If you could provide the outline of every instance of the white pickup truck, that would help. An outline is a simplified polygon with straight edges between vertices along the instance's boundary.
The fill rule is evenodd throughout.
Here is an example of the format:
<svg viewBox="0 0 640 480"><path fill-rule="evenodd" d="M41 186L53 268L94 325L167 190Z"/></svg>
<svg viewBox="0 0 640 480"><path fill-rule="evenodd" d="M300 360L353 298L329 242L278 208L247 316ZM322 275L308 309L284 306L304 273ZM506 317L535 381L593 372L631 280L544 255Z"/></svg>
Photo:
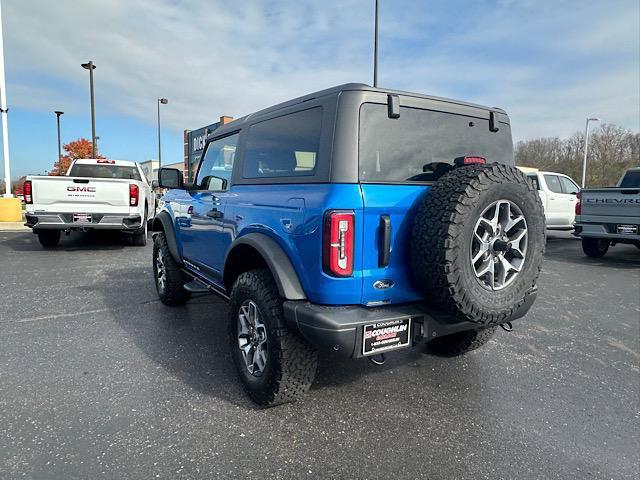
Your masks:
<svg viewBox="0 0 640 480"><path fill-rule="evenodd" d="M553 172L539 171L526 172L528 178L532 184L538 191L544 208L546 228L554 230L572 230L575 217L575 205L577 201L577 194L580 190L577 184L569 177L563 174Z"/></svg>
<svg viewBox="0 0 640 480"><path fill-rule="evenodd" d="M120 230L133 234L133 245L146 246L148 222L155 215L155 198L146 177L138 164L130 161L99 159L82 159L72 162L66 176L28 176L23 187L24 200L26 205L26 226L31 227L44 247L51 247L58 244L62 231L98 229Z"/></svg>

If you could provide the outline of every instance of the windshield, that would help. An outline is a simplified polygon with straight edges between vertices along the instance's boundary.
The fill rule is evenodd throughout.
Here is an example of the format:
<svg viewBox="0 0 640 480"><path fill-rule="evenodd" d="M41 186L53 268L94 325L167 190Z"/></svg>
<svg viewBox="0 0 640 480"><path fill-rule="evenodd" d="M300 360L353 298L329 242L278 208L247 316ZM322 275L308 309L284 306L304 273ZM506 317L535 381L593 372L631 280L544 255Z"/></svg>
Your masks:
<svg viewBox="0 0 640 480"><path fill-rule="evenodd" d="M117 179L128 179L141 181L140 175L136 167L132 166L107 165L103 164L80 164L76 163L71 168L69 176L75 177Z"/></svg>
<svg viewBox="0 0 640 480"><path fill-rule="evenodd" d="M360 118L359 157L359 181L387 182L410 181L430 181L436 179L451 168L456 157L479 156L486 158L487 162L495 162L513 165L513 150L510 127L507 123L499 123L499 132L490 132L488 119L407 107L400 107L400 118L389 118L387 105L366 103L361 107Z"/></svg>
<svg viewBox="0 0 640 480"><path fill-rule="evenodd" d="M636 188L640 187L640 170L628 170L622 178L619 186L622 188Z"/></svg>

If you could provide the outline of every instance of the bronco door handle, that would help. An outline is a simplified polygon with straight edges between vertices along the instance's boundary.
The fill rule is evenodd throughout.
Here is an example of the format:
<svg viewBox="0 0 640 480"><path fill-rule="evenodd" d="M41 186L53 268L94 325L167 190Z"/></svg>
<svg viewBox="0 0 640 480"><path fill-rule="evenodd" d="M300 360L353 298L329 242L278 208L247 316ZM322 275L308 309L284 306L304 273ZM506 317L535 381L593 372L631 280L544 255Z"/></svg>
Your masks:
<svg viewBox="0 0 640 480"><path fill-rule="evenodd" d="M220 211L215 208L213 208L213 209L207 212L206 215L207 216L214 219L218 219L223 218L223 212Z"/></svg>

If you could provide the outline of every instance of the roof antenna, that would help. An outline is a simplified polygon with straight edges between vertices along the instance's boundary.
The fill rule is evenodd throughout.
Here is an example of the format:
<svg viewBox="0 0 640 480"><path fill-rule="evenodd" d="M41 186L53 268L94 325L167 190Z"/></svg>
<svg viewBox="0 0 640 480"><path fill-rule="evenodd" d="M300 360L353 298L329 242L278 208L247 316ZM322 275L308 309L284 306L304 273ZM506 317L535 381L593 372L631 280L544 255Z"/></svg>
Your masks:
<svg viewBox="0 0 640 480"><path fill-rule="evenodd" d="M374 60L373 83L373 87L377 89L378 79L378 20L379 0L375 0L375 16L374 39Z"/></svg>

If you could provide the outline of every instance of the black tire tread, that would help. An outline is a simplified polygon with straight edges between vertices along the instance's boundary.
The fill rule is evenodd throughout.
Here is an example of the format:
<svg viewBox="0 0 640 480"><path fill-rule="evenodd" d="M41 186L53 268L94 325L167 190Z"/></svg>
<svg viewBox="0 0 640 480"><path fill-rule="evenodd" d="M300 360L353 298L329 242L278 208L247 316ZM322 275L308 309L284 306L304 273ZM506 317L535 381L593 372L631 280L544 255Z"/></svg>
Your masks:
<svg viewBox="0 0 640 480"><path fill-rule="evenodd" d="M163 304L170 306L174 306L183 304L191 298L191 293L184 289L184 285L189 281L188 277L181 271L180 266L173 258L169 249L164 233L162 232L154 235L153 260L153 272L155 280L157 274L155 262L158 248L162 250L165 261L165 269L167 278L166 287L163 293L158 291L158 295Z"/></svg>
<svg viewBox="0 0 640 480"><path fill-rule="evenodd" d="M606 243L606 248L600 248L600 243L601 239L595 238L583 237L581 242L583 251L585 255L591 258L602 258L607 252L609 248L610 243Z"/></svg>
<svg viewBox="0 0 640 480"><path fill-rule="evenodd" d="M461 332L435 339L427 344L427 348L431 351L439 355L451 357L458 356L474 350L486 344L493 337L496 332L497 327L491 327L487 328Z"/></svg>
<svg viewBox="0 0 640 480"><path fill-rule="evenodd" d="M266 318L269 340L269 361L277 357L277 361L272 363L272 373L266 385L259 390L253 389L243 380L243 387L254 402L263 407L269 407L296 401L301 396L308 391L315 378L318 362L318 352L300 337L286 328L282 307L283 301L279 295L276 284L270 272L265 269L243 272L236 280L231 293L229 329L231 347L236 348L235 327L237 311L245 294L249 294L266 306L267 311L262 313ZM244 365L236 365L238 369L245 368Z"/></svg>
<svg viewBox="0 0 640 480"><path fill-rule="evenodd" d="M544 218L542 203L537 192L529 182L524 174L515 167L500 164L474 165L454 169L443 176L428 193L417 213L412 236L412 266L419 284L423 286L427 301L434 306L451 313L461 318L485 325L500 323L518 309L525 301L524 294L507 310L489 312L480 310L469 298L461 286L460 271L454 264L462 244L457 238L462 234L464 225L464 214L475 207L481 196L493 183L522 183L535 199L536 215ZM534 273L530 287L534 287L542 267L542 258L546 244L544 228L540 232L542 240L536 243L540 251L540 260Z"/></svg>
<svg viewBox="0 0 640 480"><path fill-rule="evenodd" d="M48 248L57 246L60 240L61 234L61 230L41 230L37 232L38 239L40 243L43 247Z"/></svg>

